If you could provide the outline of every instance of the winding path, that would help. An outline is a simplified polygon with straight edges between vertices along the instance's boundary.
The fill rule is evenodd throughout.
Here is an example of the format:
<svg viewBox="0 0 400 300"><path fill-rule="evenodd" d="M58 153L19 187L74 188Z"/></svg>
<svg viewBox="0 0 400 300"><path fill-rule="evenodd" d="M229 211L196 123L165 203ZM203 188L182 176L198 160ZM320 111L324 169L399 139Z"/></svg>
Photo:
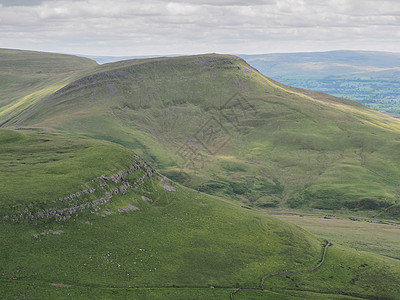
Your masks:
<svg viewBox="0 0 400 300"><path fill-rule="evenodd" d="M250 290L264 290L264 283L265 279L266 279L273 276L281 274L298 273L308 273L313 271L320 267L323 263L325 259L327 248L331 245L331 241L328 241L324 248L324 251L321 259L317 265L310 269L306 270L301 270L283 271L270 273L264 276L261 280L260 287L240 287L233 291L230 295L230 299L233 300L234 298L234 294L240 291L245 289Z"/></svg>

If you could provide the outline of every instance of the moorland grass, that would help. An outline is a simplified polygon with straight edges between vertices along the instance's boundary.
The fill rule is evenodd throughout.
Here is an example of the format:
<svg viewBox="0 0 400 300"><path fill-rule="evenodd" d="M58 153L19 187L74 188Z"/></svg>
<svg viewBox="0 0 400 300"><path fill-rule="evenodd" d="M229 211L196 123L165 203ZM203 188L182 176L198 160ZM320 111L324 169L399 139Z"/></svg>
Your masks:
<svg viewBox="0 0 400 300"><path fill-rule="evenodd" d="M165 180L157 172L145 179L144 184L133 186L138 170L125 180L133 185L124 193L116 193L109 202L96 208L72 213L69 219L57 222L50 218L17 221L2 219L0 229L2 255L0 264L1 284L1 294L7 298L23 297L60 298L77 295L92 298L98 295L104 298L116 297L185 299L206 299L211 296L217 299L226 299L234 288L241 286L257 286L261 277L270 272L312 268L319 260L325 242L298 228L273 218L260 211L252 209L169 182L170 188L165 188ZM308 293L316 295L323 293L339 299L341 294L369 297L382 296L394 299L398 292L400 272L399 262L335 246L329 248L327 258L323 266L309 275L268 280L266 284L268 291L255 296L275 295L277 299L302 297ZM81 138L69 135L27 131L19 134L25 137L8 144L8 152L13 153L12 148L25 150L20 160L10 160L14 166L14 172L8 172L9 182L24 182L24 177L31 178L38 171L36 163L29 163L32 159L30 154L59 158L43 162L49 166L41 171L52 175L52 167L72 158L57 153L63 143L76 160L82 159L87 160L85 151L72 150L83 144L87 146L93 166L90 170L92 176L108 175L128 168L130 164L125 161L128 150L110 143ZM87 183L87 173L67 169L79 186ZM51 187L57 183L57 178L42 174L40 178L47 178L47 186ZM48 189L54 195L48 199L55 199L62 190L61 186L56 190ZM249 297L253 292L241 291L239 297ZM1 194L1 203L8 203L8 198ZM57 207L60 202L50 202L51 207ZM108 156L104 159L106 153L113 153L113 160ZM25 208L31 209L30 203L25 201ZM135 210L123 209L134 205ZM14 135L3 132L3 136Z"/></svg>

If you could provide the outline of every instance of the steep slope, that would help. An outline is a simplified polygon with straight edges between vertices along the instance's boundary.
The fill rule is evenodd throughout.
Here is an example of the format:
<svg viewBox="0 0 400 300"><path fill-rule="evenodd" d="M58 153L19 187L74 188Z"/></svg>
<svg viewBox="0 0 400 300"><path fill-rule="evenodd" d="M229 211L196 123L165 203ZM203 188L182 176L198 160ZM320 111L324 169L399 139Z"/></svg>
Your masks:
<svg viewBox="0 0 400 300"><path fill-rule="evenodd" d="M8 120L36 103L41 99L45 98L67 84L82 76L89 70L96 68L97 63L89 59L74 56L31 51L26 51L7 49L0 49L0 124L5 124Z"/></svg>
<svg viewBox="0 0 400 300"><path fill-rule="evenodd" d="M320 259L325 242L295 227L274 219L263 213L179 186L160 174L140 158L120 145L57 133L26 131L21 132L0 130L0 164L2 179L0 194L0 234L2 241L0 245L0 294L2 298L41 298L49 299L70 297L91 298L127 297L137 299L227 299L234 288L242 286L257 286L261 277L268 273L284 270L312 268ZM394 260L380 258L335 246L329 248L326 262L318 270L308 274L294 274L284 278L267 280L265 291L254 294L242 290L234 299L265 297L280 299L294 299L310 295L335 299L349 299L346 295L358 297L385 297L393 300L399 292L400 280L400 264Z"/></svg>
<svg viewBox="0 0 400 300"><path fill-rule="evenodd" d="M315 92L284 86L260 74L238 57L212 54L196 56L125 61L101 66L96 73L82 78L64 87L29 110L10 120L7 125L53 128L118 143L134 150L170 177L198 190L237 199L258 206L283 206L329 209L344 209L374 211L389 217L399 217L398 183L400 179L399 159L400 145L400 122L355 102Z"/></svg>

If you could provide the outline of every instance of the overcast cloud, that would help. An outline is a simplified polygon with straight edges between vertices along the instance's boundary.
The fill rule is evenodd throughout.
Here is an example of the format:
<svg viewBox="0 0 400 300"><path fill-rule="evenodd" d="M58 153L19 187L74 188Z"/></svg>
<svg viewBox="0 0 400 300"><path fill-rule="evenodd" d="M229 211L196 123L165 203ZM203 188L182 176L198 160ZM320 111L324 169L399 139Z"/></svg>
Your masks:
<svg viewBox="0 0 400 300"><path fill-rule="evenodd" d="M320 51L341 49L378 50L400 52L400 0L267 0L263 1L215 0L163 1L153 0L146 1L78 0L67 1L57 0L0 0L0 47L95 55L111 55L115 56L130 55L183 54L214 52L225 53L259 53L309 51Z"/></svg>

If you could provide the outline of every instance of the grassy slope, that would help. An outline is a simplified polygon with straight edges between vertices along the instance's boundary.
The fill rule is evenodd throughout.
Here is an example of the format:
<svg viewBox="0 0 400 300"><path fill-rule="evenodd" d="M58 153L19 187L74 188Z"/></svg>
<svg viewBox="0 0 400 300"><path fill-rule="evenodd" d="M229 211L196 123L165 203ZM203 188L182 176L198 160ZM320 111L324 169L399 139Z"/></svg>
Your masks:
<svg viewBox="0 0 400 300"><path fill-rule="evenodd" d="M70 296L89 298L129 297L139 299L226 299L235 286L257 286L261 277L266 273L288 269L310 268L318 262L324 242L297 228L270 217L259 211L248 209L216 197L210 196L167 182L170 188L166 189L164 179L155 173L135 188L129 188L125 194L116 193L108 204L73 213L66 221L56 222L51 218L13 221L9 218L1 220L0 295L4 298L62 298ZM65 202L57 199L82 189L82 185L93 185L90 180L104 174L108 179L113 174L124 174L125 182L132 183L143 174L141 168L128 175L122 171L141 160L123 147L114 144L69 135L27 131L21 132L0 130L0 165L10 170L2 180L16 184L15 193L9 193L2 188L0 195L2 217L10 212L10 204L18 211L65 207ZM268 280L266 292L241 291L234 299L265 297L267 295L274 299L295 299L310 296L338 299L350 299L341 293L361 297L383 297L394 299L399 292L400 280L400 264L395 261L334 246L329 249L326 264L313 273ZM107 185L105 189L116 187L110 180L98 179ZM34 196L39 189L47 198ZM129 205L134 205L138 210L123 210ZM41 161L40 176L38 174L38 158L46 161ZM90 199L77 197L82 204ZM152 202L143 200L143 196L150 198ZM60 182L60 169L64 180ZM21 189L28 183L32 187Z"/></svg>
<svg viewBox="0 0 400 300"><path fill-rule="evenodd" d="M96 68L97 63L89 59L74 56L49 53L4 49L0 49L0 124L15 116L69 83L82 76L89 70Z"/></svg>
<svg viewBox="0 0 400 300"><path fill-rule="evenodd" d="M257 72L236 56L205 55L201 56L136 60L105 65L100 68L102 72L85 77L67 86L30 111L12 120L10 124L54 128L92 137L116 142L136 151L169 176L177 180L181 178L181 170L189 173L191 180L185 184L211 194L226 196L261 206L288 205L292 207L308 207L334 209L379 210L384 217L399 217L398 184L399 180L400 122L354 102L314 92L288 87L269 79ZM211 155L200 145L198 145L206 164L194 172L188 168L176 153L185 142L193 139L200 126L212 118L220 121L226 131L222 131L222 138L230 138L228 144ZM238 102L222 112L233 121L240 120L236 127L221 115L220 107L238 91L253 107L244 114ZM206 146L214 152L219 146L211 139ZM200 132L199 137L205 139Z"/></svg>
<svg viewBox="0 0 400 300"><path fill-rule="evenodd" d="M1 154L0 161L0 179L2 183L1 196L1 204L10 206L18 204L26 204L32 202L52 200L73 192L77 192L81 184L92 179L113 166L121 168L127 168L126 162L122 166L120 162L129 161L130 151L119 145L106 142L89 140L90 139L62 134L51 134L43 132L23 132L4 130L0 130L0 150Z"/></svg>

